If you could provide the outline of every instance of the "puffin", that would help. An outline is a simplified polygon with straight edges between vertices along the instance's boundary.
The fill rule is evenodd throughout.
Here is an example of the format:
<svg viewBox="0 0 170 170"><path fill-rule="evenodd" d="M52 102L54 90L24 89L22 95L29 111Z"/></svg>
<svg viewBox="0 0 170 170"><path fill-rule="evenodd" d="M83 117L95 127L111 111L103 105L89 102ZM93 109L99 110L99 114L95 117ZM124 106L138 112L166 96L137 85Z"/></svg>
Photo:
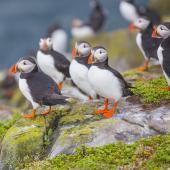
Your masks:
<svg viewBox="0 0 170 170"><path fill-rule="evenodd" d="M65 56L58 52L53 49L53 44L50 38L45 38L47 39L40 39L39 46L39 50L38 50L36 58L37 58L37 63L39 67L42 71L53 79L57 84L59 89L61 90L63 85L63 83L66 78L70 78L69 70L70 62L69 60L65 58Z"/></svg>
<svg viewBox="0 0 170 170"><path fill-rule="evenodd" d="M161 38L163 39L157 51L158 58L162 68L163 72L164 75L168 84L168 87L165 89L168 91L170 91L170 66L169 68L170 64L170 22L166 22L166 23L161 24L156 27L155 28L152 34L152 37L155 38Z"/></svg>
<svg viewBox="0 0 170 170"><path fill-rule="evenodd" d="M78 88L88 96L90 100L94 99L97 97L96 93L92 88L88 80L88 73L90 65L88 64L88 60L89 56L91 53L91 45L88 43L84 41L80 42L76 42L75 44L75 47L73 48L72 55L73 59L70 65L70 66L69 70L72 81L75 83Z"/></svg>
<svg viewBox="0 0 170 170"><path fill-rule="evenodd" d="M72 27L71 32L73 37L77 39L81 39L94 36L97 33L102 30L103 27L105 23L106 19L106 15L104 10L102 6L98 0L91 0L90 5L92 9L87 22L83 22L82 20L78 19L73 19L72 23Z"/></svg>
<svg viewBox="0 0 170 170"><path fill-rule="evenodd" d="M107 118L111 118L116 111L118 106L118 103L121 98L121 97L125 97L133 94L131 90L128 88L132 88L130 84L126 82L122 75L117 71L109 66L108 63L108 54L106 49L102 47L94 47L91 51L91 55L89 58L88 63L93 65L89 68L88 75L88 79L92 87L96 92L96 93L105 98L104 107L104 109L98 110L97 109L96 114L102 114ZM113 106L109 111L108 107L109 99L110 99L114 100L114 104Z"/></svg>
<svg viewBox="0 0 170 170"><path fill-rule="evenodd" d="M11 67L11 72L15 74L15 73L19 72L19 88L22 93L25 97L32 105L33 108L32 113L24 115L25 119L26 118L32 119L35 118L37 109L41 106L44 105L49 107L49 109L41 114L44 115L48 115L51 111L51 106L59 104L63 105L67 103L67 97L61 95L60 91L57 87L56 84L53 79L52 79L47 75L40 71L39 70L36 61L35 57L29 56L25 56L27 57L20 58L18 62Z"/></svg>
<svg viewBox="0 0 170 170"><path fill-rule="evenodd" d="M140 17L148 17L150 21L151 20L153 24L159 24L161 22L161 18L159 14L155 11L152 9L151 8L137 5L134 0L121 0L119 7L120 12L123 18L129 22L134 22Z"/></svg>
<svg viewBox="0 0 170 170"><path fill-rule="evenodd" d="M50 37L53 45L53 50L57 51L62 54L65 55L67 51L68 41L68 37L66 32L62 27L60 24L54 23L56 24L54 24L49 27L47 36Z"/></svg>
<svg viewBox="0 0 170 170"><path fill-rule="evenodd" d="M140 18L138 18L134 23L130 24L129 29L132 32L137 29L139 32L136 37L136 41L137 45L139 48L144 57L145 61L144 66L139 68L137 69L142 72L148 70L148 67L150 59L153 59L158 60L157 51L158 48L162 40L160 39L156 39L152 38L152 34L154 27L152 23L148 18L144 17Z"/></svg>

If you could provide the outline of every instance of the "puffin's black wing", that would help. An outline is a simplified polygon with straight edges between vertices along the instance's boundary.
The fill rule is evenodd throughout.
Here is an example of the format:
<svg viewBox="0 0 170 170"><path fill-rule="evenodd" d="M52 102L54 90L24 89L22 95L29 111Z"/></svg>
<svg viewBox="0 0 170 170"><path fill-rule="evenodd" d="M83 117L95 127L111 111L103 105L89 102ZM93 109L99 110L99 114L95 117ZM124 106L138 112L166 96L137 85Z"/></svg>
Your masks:
<svg viewBox="0 0 170 170"><path fill-rule="evenodd" d="M119 80L121 83L123 91L123 97L129 96L133 95L133 92L128 88L132 88L131 84L130 84L127 82L125 80L121 74L116 70L112 68L109 66L108 65L107 70L108 70L114 74L114 76L116 76Z"/></svg>
<svg viewBox="0 0 170 170"><path fill-rule="evenodd" d="M70 64L70 61L68 59L67 60L65 56L58 52L53 50L51 50L50 53L53 57L55 61L55 66L57 69L58 70L64 74L65 76L70 78L69 68Z"/></svg>
<svg viewBox="0 0 170 170"><path fill-rule="evenodd" d="M31 73L26 77L22 77L27 79L27 82L30 89L31 95L35 101L43 105L50 104L50 103L53 104L53 102L51 102L50 96L59 95L61 95L61 94L55 82L48 76L41 72L37 72L35 73ZM48 104L48 100L49 99L50 99ZM62 95L61 97L62 100ZM53 96L52 98L54 98Z"/></svg>
<svg viewBox="0 0 170 170"><path fill-rule="evenodd" d="M162 65L164 72L168 75L166 76L170 77L170 59L169 55L170 53L170 49L166 49L168 50L164 50L163 53L163 65Z"/></svg>

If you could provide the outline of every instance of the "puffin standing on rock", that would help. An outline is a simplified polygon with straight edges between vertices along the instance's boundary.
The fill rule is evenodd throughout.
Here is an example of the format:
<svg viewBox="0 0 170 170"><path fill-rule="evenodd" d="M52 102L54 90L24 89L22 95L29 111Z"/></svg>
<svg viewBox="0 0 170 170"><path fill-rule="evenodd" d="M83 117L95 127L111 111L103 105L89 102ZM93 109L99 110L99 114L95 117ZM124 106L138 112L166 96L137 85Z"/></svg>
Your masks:
<svg viewBox="0 0 170 170"><path fill-rule="evenodd" d="M51 109L51 106L59 104L64 104L68 103L66 101L67 97L61 96L60 91L57 87L55 82L50 77L43 73L39 71L34 57L22 57L17 63L17 64L12 66L11 71L13 73L15 73L19 72L20 73L19 80L19 87L22 93L27 99L32 104L33 110L31 114L24 115L25 118L33 118L36 116L36 112L39 107L43 105L48 106L49 106L49 110L41 114L46 115L50 113Z"/></svg>
<svg viewBox="0 0 170 170"><path fill-rule="evenodd" d="M116 111L118 105L118 101L119 101L121 97L125 97L134 94L128 89L132 87L126 82L121 74L117 71L111 68L108 64L108 54L105 48L101 47L96 47L91 50L91 55L89 58L89 64L93 64L92 65L89 70L88 75L88 79L93 88L96 92L96 93L105 98L105 105L104 109L96 111L96 114L102 114L107 118L109 118L113 116L113 115ZM108 100L110 99L114 100L114 104L112 109L110 111L108 108Z"/></svg>
<svg viewBox="0 0 170 170"><path fill-rule="evenodd" d="M95 99L97 95L96 94L96 93L92 88L88 80L88 73L90 65L88 63L88 59L91 53L91 45L86 42L79 42L75 43L75 46L72 53L73 59L70 65L70 73L72 80L77 86L79 88L87 95L89 96L89 99Z"/></svg>
<svg viewBox="0 0 170 170"><path fill-rule="evenodd" d="M161 22L161 18L159 14L153 10L148 7L140 6L136 4L134 0L121 0L119 8L120 10L120 12L123 17L124 18L129 22L133 22L140 17L146 17L150 19L148 20L151 20L153 24L159 24Z"/></svg>
<svg viewBox="0 0 170 170"><path fill-rule="evenodd" d="M158 60L157 51L158 48L162 40L160 39L155 39L152 37L152 33L154 28L152 27L154 27L152 23L149 19L142 17L144 18L138 18L134 23L130 24L129 29L132 32L137 29L139 32L136 37L136 42L145 59L145 61L144 66L139 68L138 70L141 71L146 71L148 68L149 63L150 59L154 59Z"/></svg>
<svg viewBox="0 0 170 170"><path fill-rule="evenodd" d="M152 37L155 38L163 38L162 42L157 51L158 56L159 60L160 63L163 71L163 73L167 81L168 85L169 86L165 89L168 91L170 91L170 22L162 24L158 26L157 26L153 32Z"/></svg>
<svg viewBox="0 0 170 170"><path fill-rule="evenodd" d="M37 63L41 70L50 77L57 83L59 89L61 90L62 88L63 82L65 79L66 78L70 78L69 69L70 63L65 57L65 56L58 52L53 50L53 44L50 38L46 38L48 39L40 39L39 46L39 50L37 53Z"/></svg>

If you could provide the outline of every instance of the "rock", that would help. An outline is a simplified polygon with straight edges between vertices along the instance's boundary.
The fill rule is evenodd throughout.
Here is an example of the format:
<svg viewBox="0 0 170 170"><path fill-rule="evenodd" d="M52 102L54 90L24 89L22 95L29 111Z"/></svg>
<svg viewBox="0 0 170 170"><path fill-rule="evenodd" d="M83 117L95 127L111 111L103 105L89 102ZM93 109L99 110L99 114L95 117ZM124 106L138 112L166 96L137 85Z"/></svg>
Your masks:
<svg viewBox="0 0 170 170"><path fill-rule="evenodd" d="M54 127L56 122L57 116L56 112L52 112L46 119L42 116L36 116L38 117L34 120L30 120L22 118L13 126L9 129L4 138L2 142L2 146L0 156L0 160L4 165L4 169L9 167L9 166L13 167L13 168L17 166L21 163L25 161L25 162L29 160L30 161L36 158L42 157L42 156L45 152L45 142L47 142L48 138L48 131L49 129Z"/></svg>
<svg viewBox="0 0 170 170"><path fill-rule="evenodd" d="M149 127L159 132L160 133L170 133L170 107L169 105L167 106L163 106L155 110L154 110L150 113L148 123Z"/></svg>
<svg viewBox="0 0 170 170"><path fill-rule="evenodd" d="M119 106L119 113L112 118L108 119L103 118L103 116L93 114L97 104L88 103L78 104L76 107L74 106L70 114L65 116L61 118L59 122L59 126L54 133L56 133L55 138L54 145L53 145L49 154L49 157L52 158L56 156L61 153L71 154L75 152L76 148L83 144L89 147L103 146L104 145L114 143L118 141L122 141L128 143L132 143L139 139L157 134L157 132L152 129L149 129L147 125L147 120L148 112L142 111L142 107L138 104L133 104L123 99Z"/></svg>

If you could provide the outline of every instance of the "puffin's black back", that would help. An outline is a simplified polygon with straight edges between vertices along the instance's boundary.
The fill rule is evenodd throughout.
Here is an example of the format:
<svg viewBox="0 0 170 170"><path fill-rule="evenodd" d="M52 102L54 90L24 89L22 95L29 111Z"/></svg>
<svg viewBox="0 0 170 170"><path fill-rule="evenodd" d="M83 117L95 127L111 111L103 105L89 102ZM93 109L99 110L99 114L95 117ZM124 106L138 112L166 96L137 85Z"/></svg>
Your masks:
<svg viewBox="0 0 170 170"><path fill-rule="evenodd" d="M34 71L30 73L21 73L20 78L22 79L26 79L28 86L30 90L31 95L33 98L33 100L41 105L45 105L49 106L59 104L66 104L65 97L60 95L60 91L58 89L56 84L50 77L39 71Z"/></svg>
<svg viewBox="0 0 170 170"><path fill-rule="evenodd" d="M42 50L43 53L49 55L53 56L55 64L56 69L63 73L66 77L70 78L69 68L70 64L70 61L68 59L67 60L65 56L58 52L53 50L50 50L45 52L43 51Z"/></svg>
<svg viewBox="0 0 170 170"><path fill-rule="evenodd" d="M151 23L146 30L142 32L142 46L145 52L147 57L152 58L158 59L157 52L157 50L159 46L162 41L162 39L152 38L153 26Z"/></svg>

